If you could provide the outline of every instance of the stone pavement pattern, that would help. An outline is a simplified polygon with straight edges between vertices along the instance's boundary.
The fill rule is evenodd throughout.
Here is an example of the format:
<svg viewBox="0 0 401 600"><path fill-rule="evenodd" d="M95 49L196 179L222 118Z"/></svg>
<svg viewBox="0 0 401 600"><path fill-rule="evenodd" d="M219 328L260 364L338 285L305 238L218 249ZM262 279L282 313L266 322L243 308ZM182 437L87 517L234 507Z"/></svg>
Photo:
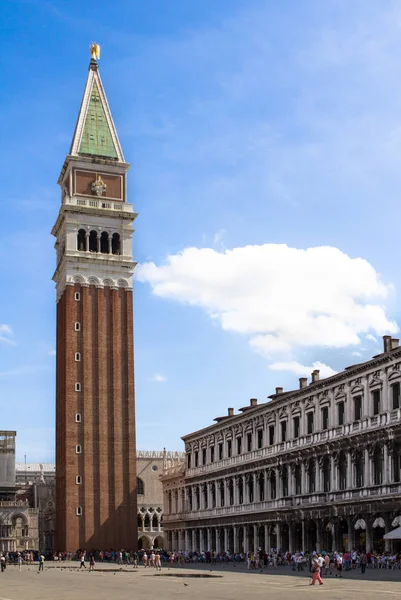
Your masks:
<svg viewBox="0 0 401 600"><path fill-rule="evenodd" d="M87 600L109 600L114 597L123 600L138 598L145 600L155 600L159 598L165 600L239 600L243 598L285 600L308 600L316 595L327 600L342 600L346 598L366 600L374 600L399 597L401 593L401 571L396 572L397 580L383 581L384 574L378 573L376 580L346 579L326 578L324 587L309 587L309 579L306 574L271 573L267 574L238 572L219 570L210 573L209 569L165 569L161 572L170 576L157 576L154 570L141 568L137 571L124 567L122 571L118 569L106 567L104 571L80 571L74 566L50 568L48 564L43 573L38 574L36 567L24 567L21 573L14 567L8 567L5 573L0 574L0 600L76 600L81 597ZM222 575L215 578L181 578L177 575L196 573Z"/></svg>

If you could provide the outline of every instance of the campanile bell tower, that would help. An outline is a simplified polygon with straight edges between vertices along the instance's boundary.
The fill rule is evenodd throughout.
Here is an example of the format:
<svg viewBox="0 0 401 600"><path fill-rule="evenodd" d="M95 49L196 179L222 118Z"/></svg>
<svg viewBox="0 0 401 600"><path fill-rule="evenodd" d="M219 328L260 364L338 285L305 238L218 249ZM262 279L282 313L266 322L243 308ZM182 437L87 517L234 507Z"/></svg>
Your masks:
<svg viewBox="0 0 401 600"><path fill-rule="evenodd" d="M52 234L56 237L57 266L53 277L57 292L56 425L56 455L57 549L72 551L79 549L135 549L137 543L136 475L133 321L133 272L135 264L132 253L133 222L136 215L127 199L127 173L130 165L125 162L99 73L97 58L99 48L94 43L87 81L69 154L66 158L58 182L61 188L61 206Z"/></svg>

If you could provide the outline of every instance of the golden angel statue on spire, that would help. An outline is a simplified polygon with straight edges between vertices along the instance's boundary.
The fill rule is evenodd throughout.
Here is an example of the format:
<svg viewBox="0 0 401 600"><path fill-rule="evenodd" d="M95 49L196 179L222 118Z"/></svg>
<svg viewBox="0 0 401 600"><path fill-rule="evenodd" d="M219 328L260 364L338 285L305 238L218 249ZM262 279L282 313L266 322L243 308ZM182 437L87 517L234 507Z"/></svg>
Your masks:
<svg viewBox="0 0 401 600"><path fill-rule="evenodd" d="M100 58L100 47L96 42L92 42L91 46L90 47L90 52L92 59L97 60L101 59Z"/></svg>

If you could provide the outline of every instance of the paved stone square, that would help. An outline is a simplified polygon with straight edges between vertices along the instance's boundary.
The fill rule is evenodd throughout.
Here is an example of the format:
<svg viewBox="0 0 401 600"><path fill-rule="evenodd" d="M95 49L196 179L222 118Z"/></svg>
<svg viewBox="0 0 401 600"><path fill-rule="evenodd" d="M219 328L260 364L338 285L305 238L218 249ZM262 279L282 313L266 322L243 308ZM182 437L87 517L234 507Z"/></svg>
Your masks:
<svg viewBox="0 0 401 600"><path fill-rule="evenodd" d="M191 567L187 568L163 568L161 576L151 569L140 568L135 572L132 567L98 566L99 570L92 573L78 570L76 563L56 567L48 562L43 573L38 574L36 566L24 566L21 573L16 567L10 566L0 576L0 600L76 600L81 597L87 600L108 600L112 599L125 600L135 598L146 600L164 599L173 600L180 598L191 600L234 600L243 598L289 600L305 600L317 595L329 600L342 600L346 598L370 600L395 597L401 595L401 571L375 572L367 572L367 579L363 579L358 572L342 579L326 578L324 586L309 587L310 580L307 572L297 574L285 569L267 573L253 572L246 572L241 565L239 569L230 565L220 568ZM185 575L203 575L214 576L205 578L181 577Z"/></svg>

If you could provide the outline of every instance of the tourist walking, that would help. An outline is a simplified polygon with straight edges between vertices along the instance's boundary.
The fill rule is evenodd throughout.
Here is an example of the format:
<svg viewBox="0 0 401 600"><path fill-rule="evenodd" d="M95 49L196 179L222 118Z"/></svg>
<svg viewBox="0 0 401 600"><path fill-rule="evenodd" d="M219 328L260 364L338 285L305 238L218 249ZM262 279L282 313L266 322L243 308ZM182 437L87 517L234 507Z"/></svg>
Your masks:
<svg viewBox="0 0 401 600"><path fill-rule="evenodd" d="M91 553L90 556L89 567L89 571L94 571L95 563L95 558L94 553Z"/></svg>
<svg viewBox="0 0 401 600"><path fill-rule="evenodd" d="M160 554L158 551L155 556L155 568L159 571L161 571L161 559Z"/></svg>
<svg viewBox="0 0 401 600"><path fill-rule="evenodd" d="M38 573L44 570L44 564L45 558L43 554L39 554L38 561Z"/></svg>
<svg viewBox="0 0 401 600"><path fill-rule="evenodd" d="M323 585L323 582L321 578L320 571L320 566L319 557L315 557L313 560L312 567L312 580L310 584L310 585L314 585L317 580L320 584L318 585Z"/></svg>
<svg viewBox="0 0 401 600"><path fill-rule="evenodd" d="M84 568L86 571L85 558L85 552L82 552L80 556L80 569Z"/></svg>
<svg viewBox="0 0 401 600"><path fill-rule="evenodd" d="M19 571L23 570L22 569L23 560L22 556L20 552L18 552L17 558L18 568L19 566Z"/></svg>
<svg viewBox="0 0 401 600"><path fill-rule="evenodd" d="M359 563L361 567L361 573L364 574L366 570L367 562L367 557L365 553L364 552L360 555L359 559Z"/></svg>

